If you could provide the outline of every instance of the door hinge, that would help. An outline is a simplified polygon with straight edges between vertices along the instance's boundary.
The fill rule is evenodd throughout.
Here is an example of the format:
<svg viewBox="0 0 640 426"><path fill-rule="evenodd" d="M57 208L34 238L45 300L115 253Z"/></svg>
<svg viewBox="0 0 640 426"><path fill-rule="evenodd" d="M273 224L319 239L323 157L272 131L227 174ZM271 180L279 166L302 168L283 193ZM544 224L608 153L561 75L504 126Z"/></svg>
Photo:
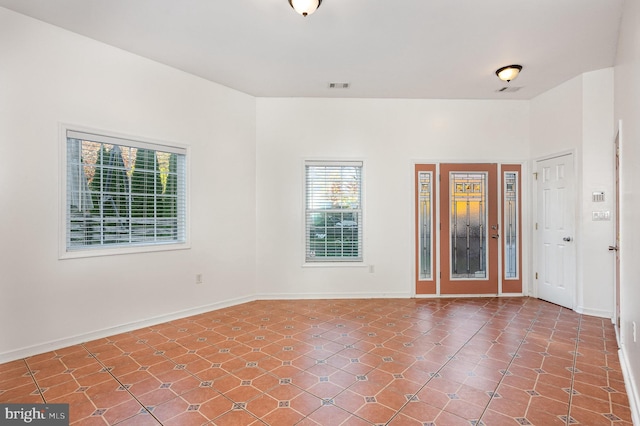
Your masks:
<svg viewBox="0 0 640 426"><path fill-rule="evenodd" d="M536 271L535 276L536 281L538 278L538 274Z"/></svg>
<svg viewBox="0 0 640 426"><path fill-rule="evenodd" d="M538 230L538 223L535 223L535 230Z"/></svg>
<svg viewBox="0 0 640 426"><path fill-rule="evenodd" d="M533 175L535 180L539 179L538 178L538 172L534 172Z"/></svg>
<svg viewBox="0 0 640 426"><path fill-rule="evenodd" d="M619 316L617 319L617 327L620 328L621 323L620 318Z"/></svg>

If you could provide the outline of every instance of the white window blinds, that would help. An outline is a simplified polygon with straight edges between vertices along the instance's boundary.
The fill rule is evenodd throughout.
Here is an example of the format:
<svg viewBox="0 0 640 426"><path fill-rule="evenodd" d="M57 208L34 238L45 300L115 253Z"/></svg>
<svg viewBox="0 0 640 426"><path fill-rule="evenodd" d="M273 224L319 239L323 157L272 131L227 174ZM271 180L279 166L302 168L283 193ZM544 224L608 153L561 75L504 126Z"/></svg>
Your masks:
<svg viewBox="0 0 640 426"><path fill-rule="evenodd" d="M186 239L186 149L82 132L66 130L66 252L112 247L139 246L184 243Z"/></svg>
<svg viewBox="0 0 640 426"><path fill-rule="evenodd" d="M362 261L362 238L363 234L362 223L362 162L319 162L307 161L305 165L306 182L305 187L306 209L305 207L306 262Z"/></svg>

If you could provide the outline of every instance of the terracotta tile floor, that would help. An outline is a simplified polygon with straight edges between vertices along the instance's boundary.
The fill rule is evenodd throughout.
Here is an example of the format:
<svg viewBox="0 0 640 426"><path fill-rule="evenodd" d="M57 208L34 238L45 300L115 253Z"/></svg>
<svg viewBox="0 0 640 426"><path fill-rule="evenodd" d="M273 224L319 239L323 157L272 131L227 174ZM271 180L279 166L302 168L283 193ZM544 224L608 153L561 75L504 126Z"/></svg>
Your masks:
<svg viewBox="0 0 640 426"><path fill-rule="evenodd" d="M86 425L265 425L447 425L631 425L631 414L618 358L614 329L609 320L585 316L532 298L478 299L395 299L256 301L118 335L0 365L0 402L70 403L71 423Z"/></svg>

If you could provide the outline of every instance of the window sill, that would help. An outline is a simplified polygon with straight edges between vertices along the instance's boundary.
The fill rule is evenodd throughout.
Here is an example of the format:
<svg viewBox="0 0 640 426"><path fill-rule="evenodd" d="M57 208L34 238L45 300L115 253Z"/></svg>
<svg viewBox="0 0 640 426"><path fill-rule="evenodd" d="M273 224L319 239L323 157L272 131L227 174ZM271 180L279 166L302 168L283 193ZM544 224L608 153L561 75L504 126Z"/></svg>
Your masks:
<svg viewBox="0 0 640 426"><path fill-rule="evenodd" d="M62 249L59 256L59 260L96 257L145 253L161 252L190 249L190 243L171 243L169 244L165 244L138 246L128 246L108 248L85 249L74 251L66 251L66 248Z"/></svg>
<svg viewBox="0 0 640 426"><path fill-rule="evenodd" d="M367 268L370 266L362 261L356 262L352 262L306 262L302 264L302 268Z"/></svg>

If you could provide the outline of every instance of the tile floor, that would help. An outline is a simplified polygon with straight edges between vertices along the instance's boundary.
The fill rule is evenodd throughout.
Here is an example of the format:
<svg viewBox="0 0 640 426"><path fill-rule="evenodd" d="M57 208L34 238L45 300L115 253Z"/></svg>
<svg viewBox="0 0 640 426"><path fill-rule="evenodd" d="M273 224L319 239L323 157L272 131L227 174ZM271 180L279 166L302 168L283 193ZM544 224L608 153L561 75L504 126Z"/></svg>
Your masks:
<svg viewBox="0 0 640 426"><path fill-rule="evenodd" d="M614 329L609 320L587 316L532 298L478 299L393 299L256 301L126 333L0 365L0 402L70 403L71 424L92 425L265 425L445 425L631 425L631 415L618 357Z"/></svg>

